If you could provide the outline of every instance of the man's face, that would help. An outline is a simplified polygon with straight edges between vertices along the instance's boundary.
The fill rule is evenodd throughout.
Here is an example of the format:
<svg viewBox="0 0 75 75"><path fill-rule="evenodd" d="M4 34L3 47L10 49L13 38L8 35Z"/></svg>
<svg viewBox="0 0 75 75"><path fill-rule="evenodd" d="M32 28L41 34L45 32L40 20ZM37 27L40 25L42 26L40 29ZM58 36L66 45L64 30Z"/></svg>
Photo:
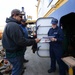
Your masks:
<svg viewBox="0 0 75 75"><path fill-rule="evenodd" d="M55 29L57 26L58 25L52 24L52 28Z"/></svg>
<svg viewBox="0 0 75 75"><path fill-rule="evenodd" d="M15 18L17 21L21 21L22 19L22 15L16 15Z"/></svg>

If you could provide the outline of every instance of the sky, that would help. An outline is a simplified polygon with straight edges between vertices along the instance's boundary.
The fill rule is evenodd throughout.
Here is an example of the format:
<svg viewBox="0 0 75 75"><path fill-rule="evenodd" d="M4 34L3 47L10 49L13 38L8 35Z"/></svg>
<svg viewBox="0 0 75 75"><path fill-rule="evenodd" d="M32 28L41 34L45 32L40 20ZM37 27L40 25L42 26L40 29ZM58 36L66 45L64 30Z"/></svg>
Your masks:
<svg viewBox="0 0 75 75"><path fill-rule="evenodd" d="M26 13L26 15L32 16L34 21L36 18L36 13L37 11L36 10L37 0L0 0L0 27L3 26L5 26L6 22L5 24L5 21L8 16L9 18L12 10L13 9L20 9L20 11L23 6Z"/></svg>

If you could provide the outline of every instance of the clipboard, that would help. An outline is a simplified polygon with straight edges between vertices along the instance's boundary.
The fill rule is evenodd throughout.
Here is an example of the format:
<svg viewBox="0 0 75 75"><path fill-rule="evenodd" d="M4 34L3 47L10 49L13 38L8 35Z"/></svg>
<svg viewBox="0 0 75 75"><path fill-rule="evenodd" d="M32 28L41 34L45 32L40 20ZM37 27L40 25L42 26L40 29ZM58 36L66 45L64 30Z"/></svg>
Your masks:
<svg viewBox="0 0 75 75"><path fill-rule="evenodd" d="M45 37L41 37L44 39L48 39L56 37L54 36L49 36Z"/></svg>

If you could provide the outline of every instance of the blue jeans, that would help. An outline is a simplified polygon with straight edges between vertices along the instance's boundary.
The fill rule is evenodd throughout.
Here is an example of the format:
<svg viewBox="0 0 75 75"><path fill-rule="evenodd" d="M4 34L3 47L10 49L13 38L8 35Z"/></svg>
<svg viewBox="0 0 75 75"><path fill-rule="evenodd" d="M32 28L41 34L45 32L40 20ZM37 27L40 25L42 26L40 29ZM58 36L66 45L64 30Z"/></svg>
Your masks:
<svg viewBox="0 0 75 75"><path fill-rule="evenodd" d="M11 58L7 58L12 65L13 65L12 74L13 75L21 75L21 74L23 70L23 62L24 58L23 60L24 56L18 56L20 57Z"/></svg>

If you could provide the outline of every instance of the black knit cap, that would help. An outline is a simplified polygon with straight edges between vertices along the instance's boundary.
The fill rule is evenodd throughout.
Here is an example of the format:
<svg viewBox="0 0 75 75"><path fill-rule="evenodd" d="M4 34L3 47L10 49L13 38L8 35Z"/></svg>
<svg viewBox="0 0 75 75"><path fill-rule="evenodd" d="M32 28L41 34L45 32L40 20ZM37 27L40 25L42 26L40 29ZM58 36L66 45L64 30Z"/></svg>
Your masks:
<svg viewBox="0 0 75 75"><path fill-rule="evenodd" d="M16 15L20 15L21 14L22 16L22 12L18 9L13 9L11 12L11 16Z"/></svg>

